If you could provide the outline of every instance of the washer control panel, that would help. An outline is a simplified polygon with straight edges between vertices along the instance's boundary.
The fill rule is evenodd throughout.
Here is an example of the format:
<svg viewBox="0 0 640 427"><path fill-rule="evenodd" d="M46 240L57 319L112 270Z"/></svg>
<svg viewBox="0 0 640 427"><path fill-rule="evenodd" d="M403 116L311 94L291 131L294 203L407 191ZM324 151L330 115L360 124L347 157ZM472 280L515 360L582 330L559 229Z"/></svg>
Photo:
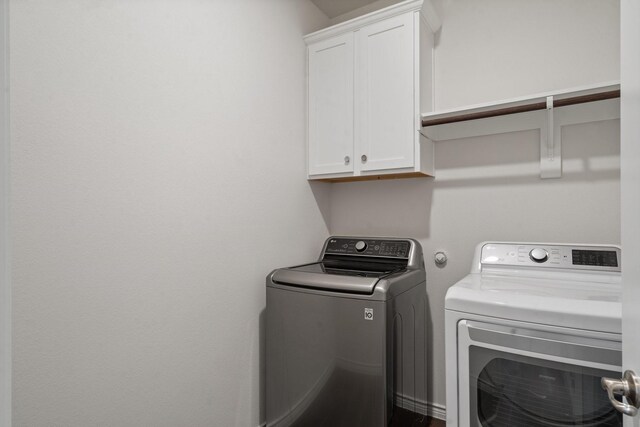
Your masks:
<svg viewBox="0 0 640 427"><path fill-rule="evenodd" d="M381 239L377 240L371 239L345 238L330 238L327 243L324 252L325 254L340 255L356 255L380 257L395 258L408 258L411 246L410 241L404 240L391 240Z"/></svg>
<svg viewBox="0 0 640 427"><path fill-rule="evenodd" d="M535 244L487 243L481 248L481 265L523 266L547 268L557 268L583 270L614 271L621 271L620 264L620 248L613 246L583 246L571 245Z"/></svg>

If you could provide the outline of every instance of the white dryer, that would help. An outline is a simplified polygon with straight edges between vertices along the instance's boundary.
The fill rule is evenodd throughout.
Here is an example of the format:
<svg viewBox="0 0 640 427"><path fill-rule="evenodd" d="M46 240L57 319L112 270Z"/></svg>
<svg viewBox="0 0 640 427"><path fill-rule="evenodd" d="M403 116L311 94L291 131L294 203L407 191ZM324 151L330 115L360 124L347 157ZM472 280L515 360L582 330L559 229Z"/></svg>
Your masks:
<svg viewBox="0 0 640 427"><path fill-rule="evenodd" d="M622 417L611 405L599 382L602 376L621 378L621 285L620 248L615 246L524 243L486 242L477 246L471 273L449 289L445 300L447 371L447 426L519 427L578 426L622 426Z"/></svg>

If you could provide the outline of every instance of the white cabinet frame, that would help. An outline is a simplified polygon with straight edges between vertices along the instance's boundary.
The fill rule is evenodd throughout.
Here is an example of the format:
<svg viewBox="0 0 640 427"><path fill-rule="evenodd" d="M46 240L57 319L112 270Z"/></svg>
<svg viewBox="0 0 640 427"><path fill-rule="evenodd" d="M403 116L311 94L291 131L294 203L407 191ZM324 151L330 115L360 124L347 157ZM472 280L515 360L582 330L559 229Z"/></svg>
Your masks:
<svg viewBox="0 0 640 427"><path fill-rule="evenodd" d="M431 110L433 103L433 35L440 27L440 22L429 0L408 0L305 36L308 56L308 180L346 181L433 176L433 143L420 134L422 112ZM338 105L339 110L352 101L349 95L337 93L328 85L331 80L344 87L334 75L334 70L327 72L326 82L319 83L318 75L321 68L316 60L327 42L333 47L338 39L347 43L350 34L354 41L353 133L351 157L346 152L343 136L351 133L343 125L348 122L349 114L332 115L331 105ZM334 98L318 101L319 87L324 86L327 93L334 93ZM348 156L350 165L346 161Z"/></svg>

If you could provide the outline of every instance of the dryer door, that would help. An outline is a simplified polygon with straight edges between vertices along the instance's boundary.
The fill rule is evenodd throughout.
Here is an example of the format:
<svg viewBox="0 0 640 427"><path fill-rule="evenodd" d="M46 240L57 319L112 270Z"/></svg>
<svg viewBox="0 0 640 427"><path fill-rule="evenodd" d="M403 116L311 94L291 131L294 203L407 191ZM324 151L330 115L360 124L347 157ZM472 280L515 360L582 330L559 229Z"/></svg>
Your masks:
<svg viewBox="0 0 640 427"><path fill-rule="evenodd" d="M622 417L608 402L607 395L600 385L600 377L610 375L619 375L621 363L621 346L618 335L610 334L599 334L593 337L569 335L560 328L540 330L470 321L459 322L458 329L460 356L459 360L460 400L460 425L501 427L512 426L544 427L555 426L622 426Z"/></svg>

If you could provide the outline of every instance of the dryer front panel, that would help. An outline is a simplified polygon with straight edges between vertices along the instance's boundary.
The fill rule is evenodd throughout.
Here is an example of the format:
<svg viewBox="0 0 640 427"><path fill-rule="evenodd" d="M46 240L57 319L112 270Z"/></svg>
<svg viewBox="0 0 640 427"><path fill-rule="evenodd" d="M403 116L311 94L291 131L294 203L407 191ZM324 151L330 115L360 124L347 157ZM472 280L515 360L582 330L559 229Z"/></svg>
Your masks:
<svg viewBox="0 0 640 427"><path fill-rule="evenodd" d="M489 427L516 426L540 427L557 426L595 426L612 427L622 426L622 417L609 403L607 394L599 384L602 376L620 377L621 373L621 348L619 337L613 334L597 334L590 336L583 330L572 336L564 328L550 328L532 329L511 325L501 325L469 320L463 320L458 323L458 370L460 409L460 425Z"/></svg>

